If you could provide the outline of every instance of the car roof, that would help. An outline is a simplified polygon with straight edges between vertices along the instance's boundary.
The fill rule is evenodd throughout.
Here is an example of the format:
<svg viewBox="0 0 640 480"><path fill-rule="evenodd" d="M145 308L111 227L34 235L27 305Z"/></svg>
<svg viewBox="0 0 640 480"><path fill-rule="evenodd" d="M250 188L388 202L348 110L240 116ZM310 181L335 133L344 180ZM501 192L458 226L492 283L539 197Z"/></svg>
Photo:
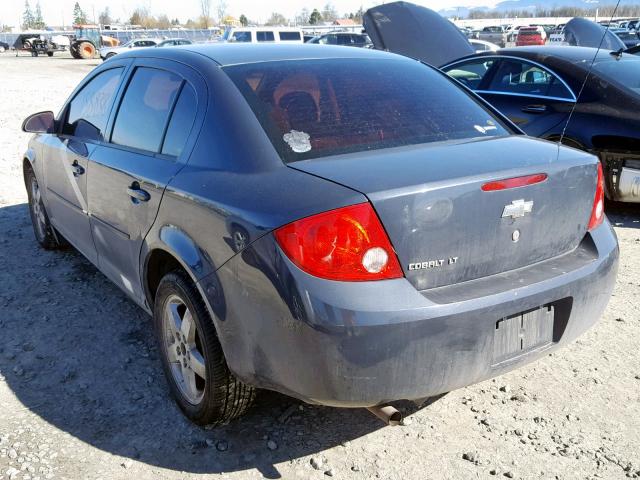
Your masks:
<svg viewBox="0 0 640 480"><path fill-rule="evenodd" d="M375 59L390 58L411 60L406 57L373 49L353 49L340 46L304 44L239 44L219 43L217 44L197 44L178 46L174 49L187 50L208 57L222 66L241 64L291 60L323 59L338 58L354 58ZM135 56L135 51L130 54Z"/></svg>

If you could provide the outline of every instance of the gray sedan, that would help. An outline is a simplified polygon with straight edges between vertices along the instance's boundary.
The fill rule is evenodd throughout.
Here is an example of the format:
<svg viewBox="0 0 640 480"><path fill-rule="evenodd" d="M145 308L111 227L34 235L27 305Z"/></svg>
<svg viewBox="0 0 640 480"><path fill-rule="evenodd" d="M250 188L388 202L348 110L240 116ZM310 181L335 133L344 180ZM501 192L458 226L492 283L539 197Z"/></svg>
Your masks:
<svg viewBox="0 0 640 480"><path fill-rule="evenodd" d="M397 421L397 411L379 408L392 400L429 397L493 377L533 361L574 340L599 319L613 290L618 262L618 243L603 210L603 178L596 156L524 135L512 123L446 74L415 60L376 50L308 45L224 45L131 50L95 68L72 94L57 117L49 111L27 117L22 130L35 133L22 160L35 238L45 250L72 244L153 318L160 355L172 394L187 417L198 424L219 424L237 417L250 406L257 388L276 390L311 403L342 407L368 407L388 421Z"/></svg>

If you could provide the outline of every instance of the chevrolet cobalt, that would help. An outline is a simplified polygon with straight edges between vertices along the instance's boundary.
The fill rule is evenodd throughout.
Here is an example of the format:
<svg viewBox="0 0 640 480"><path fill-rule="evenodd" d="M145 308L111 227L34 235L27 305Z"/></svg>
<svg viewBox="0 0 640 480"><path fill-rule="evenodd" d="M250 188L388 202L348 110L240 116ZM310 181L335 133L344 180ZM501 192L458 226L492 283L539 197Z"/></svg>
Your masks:
<svg viewBox="0 0 640 480"><path fill-rule="evenodd" d="M256 388L272 389L311 403L343 407L376 407L394 400L429 397L504 373L538 358L574 339L599 320L614 286L618 257L617 240L603 212L603 177L597 158L584 152L526 136L480 98L438 70L408 58L374 50L296 45L192 45L166 49L139 49L123 53L94 69L72 94L58 115L40 112L26 119L22 130L35 133L22 160L35 236L44 249L54 249L70 242L153 318L161 358L171 391L185 415L197 424L217 424L237 417L250 406Z"/></svg>

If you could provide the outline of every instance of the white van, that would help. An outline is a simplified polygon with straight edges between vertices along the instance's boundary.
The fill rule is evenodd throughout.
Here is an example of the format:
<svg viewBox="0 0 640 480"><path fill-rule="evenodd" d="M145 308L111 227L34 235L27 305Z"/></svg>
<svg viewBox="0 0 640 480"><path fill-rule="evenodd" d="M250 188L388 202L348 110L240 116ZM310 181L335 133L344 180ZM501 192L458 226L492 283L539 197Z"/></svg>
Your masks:
<svg viewBox="0 0 640 480"><path fill-rule="evenodd" d="M301 29L292 27L231 27L226 29L221 39L226 42L249 43L261 43L265 42L276 43L303 43L303 34Z"/></svg>

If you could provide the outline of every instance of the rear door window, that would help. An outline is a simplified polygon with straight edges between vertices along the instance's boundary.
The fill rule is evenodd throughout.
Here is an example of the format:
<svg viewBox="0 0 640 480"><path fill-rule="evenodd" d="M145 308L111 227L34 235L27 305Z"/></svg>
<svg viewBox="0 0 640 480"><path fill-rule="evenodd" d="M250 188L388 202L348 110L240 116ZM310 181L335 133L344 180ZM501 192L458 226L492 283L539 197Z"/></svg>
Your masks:
<svg viewBox="0 0 640 480"><path fill-rule="evenodd" d="M505 135L510 133L506 127L468 93L438 71L416 61L404 59L349 59L277 61L229 66L223 69L241 91L284 161L292 161L351 152L442 141Z"/></svg>
<svg viewBox="0 0 640 480"><path fill-rule="evenodd" d="M112 143L151 152L158 152L164 135L167 122L182 83L182 78L168 71L152 68L138 67L134 73L121 102L116 118L111 139Z"/></svg>
<svg viewBox="0 0 640 480"><path fill-rule="evenodd" d="M257 41L260 42L271 42L275 41L274 32L272 31L258 31L257 34Z"/></svg>
<svg viewBox="0 0 640 480"><path fill-rule="evenodd" d="M87 83L82 89L71 101L68 107L65 121L62 130L63 134L77 137L84 140L102 141L109 115L117 89L120 83L123 69L119 67L110 69L100 73Z"/></svg>
<svg viewBox="0 0 640 480"><path fill-rule="evenodd" d="M197 106L197 98L194 90L189 84L185 84L181 91L177 102L174 109L168 126L161 153L175 157L179 157L186 143L194 123Z"/></svg>
<svg viewBox="0 0 640 480"><path fill-rule="evenodd" d="M528 62L512 59L506 59L501 61L491 82L487 90L491 91L509 93L523 95L529 95L549 97L557 97L565 99L573 99L573 95L561 81L547 70Z"/></svg>

